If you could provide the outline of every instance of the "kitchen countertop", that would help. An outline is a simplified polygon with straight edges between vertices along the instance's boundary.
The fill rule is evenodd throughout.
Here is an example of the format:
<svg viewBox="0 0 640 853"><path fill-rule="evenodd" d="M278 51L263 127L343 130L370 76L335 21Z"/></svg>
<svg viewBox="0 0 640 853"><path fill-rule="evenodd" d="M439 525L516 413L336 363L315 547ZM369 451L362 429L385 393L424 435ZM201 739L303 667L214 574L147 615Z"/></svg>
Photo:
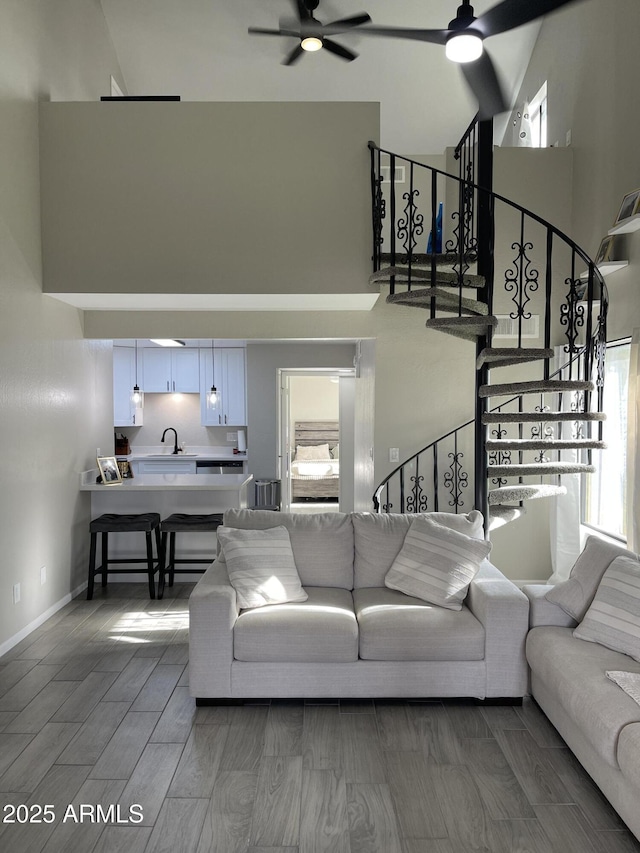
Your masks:
<svg viewBox="0 0 640 853"><path fill-rule="evenodd" d="M140 491L170 491L174 490L197 491L238 491L244 487L253 480L253 475L240 474L236 475L160 474L150 474L123 480L122 483L110 485L99 484L94 482L83 482L80 487L80 491L103 492L120 492L134 493ZM95 470L93 480L98 475Z"/></svg>
<svg viewBox="0 0 640 853"><path fill-rule="evenodd" d="M168 446L141 446L137 448L131 448L130 454L116 454L116 459L129 461L154 460L158 459L165 460L195 460L221 462L244 462L248 460L248 452L234 453L232 447L187 446L186 451L173 454L173 442Z"/></svg>

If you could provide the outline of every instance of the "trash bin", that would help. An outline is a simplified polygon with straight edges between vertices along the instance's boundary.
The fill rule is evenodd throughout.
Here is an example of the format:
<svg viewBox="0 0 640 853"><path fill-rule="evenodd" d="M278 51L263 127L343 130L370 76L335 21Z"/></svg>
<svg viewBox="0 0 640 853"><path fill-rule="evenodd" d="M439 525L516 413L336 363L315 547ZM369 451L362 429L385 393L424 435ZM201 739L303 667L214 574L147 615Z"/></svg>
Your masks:
<svg viewBox="0 0 640 853"><path fill-rule="evenodd" d="M279 511L281 508L281 481L277 479L257 479L255 482L255 509L262 509Z"/></svg>

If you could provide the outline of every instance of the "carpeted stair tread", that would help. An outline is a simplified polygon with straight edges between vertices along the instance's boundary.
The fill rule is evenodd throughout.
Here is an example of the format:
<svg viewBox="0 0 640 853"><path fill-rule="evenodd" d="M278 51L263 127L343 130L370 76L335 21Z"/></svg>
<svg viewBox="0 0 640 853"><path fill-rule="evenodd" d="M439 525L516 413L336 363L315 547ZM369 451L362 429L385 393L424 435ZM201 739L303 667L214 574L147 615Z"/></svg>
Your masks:
<svg viewBox="0 0 640 853"><path fill-rule="evenodd" d="M482 316L464 317L456 316L454 317L443 317L428 319L425 325L429 328L443 329L445 328L476 329L484 329L497 325L498 321L496 317L490 316Z"/></svg>
<svg viewBox="0 0 640 853"><path fill-rule="evenodd" d="M606 420L606 414L602 412L546 412L489 412L482 415L482 424L505 423L536 423L586 421L602 421Z"/></svg>
<svg viewBox="0 0 640 853"><path fill-rule="evenodd" d="M487 348L483 349L476 361L476 367L479 368L487 364L492 368L520 364L526 362L552 358L554 354L552 348Z"/></svg>
<svg viewBox="0 0 640 853"><path fill-rule="evenodd" d="M455 252L435 253L435 260L437 265L450 265L457 263L461 260L459 253ZM419 253L413 252L411 256L412 265L430 265L434 256L432 253ZM468 263L475 263L477 259L477 252L473 251L464 253L463 260ZM391 263L393 259L392 253L381 253L380 258L380 262ZM400 252L395 252L395 259L396 264L405 262L408 256Z"/></svg>
<svg viewBox="0 0 640 853"><path fill-rule="evenodd" d="M499 504L491 506L489 516L489 530L491 531L499 528L517 519L526 514L526 508L518 506L501 505Z"/></svg>
<svg viewBox="0 0 640 853"><path fill-rule="evenodd" d="M566 494L566 487L548 484L539 484L535 485L517 484L518 485L505 486L492 490L488 493L488 502L490 506L498 504L499 505L506 501L513 501L530 500L549 497Z"/></svg>
<svg viewBox="0 0 640 853"><path fill-rule="evenodd" d="M560 475L578 473L593 473L596 468L592 465L583 463L561 462L551 462L549 463L527 463L521 464L491 465L487 467L487 476L492 477L535 476Z"/></svg>
<svg viewBox="0 0 640 853"><path fill-rule="evenodd" d="M479 390L479 397L486 398L496 396L538 393L554 393L564 391L593 391L595 386L590 380L555 380L551 379L495 384L482 385Z"/></svg>
<svg viewBox="0 0 640 853"><path fill-rule="evenodd" d="M481 330L471 328L467 330L457 327L450 328L448 327L441 327L437 331L460 339L476 343L480 335L485 333Z"/></svg>
<svg viewBox="0 0 640 853"><path fill-rule="evenodd" d="M398 304L425 309L430 309L432 300L436 300L436 308L443 310L456 312L460 309L468 314L487 315L488 308L486 303L464 297L460 297L459 294L430 287L401 292L388 295L386 301L392 304Z"/></svg>
<svg viewBox="0 0 640 853"><path fill-rule="evenodd" d="M489 439L485 443L486 451L505 450L514 450L518 451L537 450L559 451L572 449L585 450L598 450L607 448L606 442L592 439Z"/></svg>
<svg viewBox="0 0 640 853"><path fill-rule="evenodd" d="M424 282L432 282L432 269L413 265L410 272L408 267L398 266L382 268L369 276L369 284L386 283L394 276L397 284L405 283L410 280L417 283ZM476 290L485 286L485 277L467 273L462 276L462 285L457 273L451 273L436 269L432 284L450 288Z"/></svg>

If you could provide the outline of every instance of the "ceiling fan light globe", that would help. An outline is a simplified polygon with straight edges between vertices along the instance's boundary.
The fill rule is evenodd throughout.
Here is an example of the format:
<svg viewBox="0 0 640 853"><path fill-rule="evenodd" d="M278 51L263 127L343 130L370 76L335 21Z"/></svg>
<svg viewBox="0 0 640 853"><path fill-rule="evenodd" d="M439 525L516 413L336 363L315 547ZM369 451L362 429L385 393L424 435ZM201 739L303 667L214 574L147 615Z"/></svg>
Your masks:
<svg viewBox="0 0 640 853"><path fill-rule="evenodd" d="M482 55L483 49L483 41L480 36L469 32L455 33L448 38L445 47L445 52L448 59L454 62L461 63L465 63L475 61Z"/></svg>
<svg viewBox="0 0 640 853"><path fill-rule="evenodd" d="M314 52L322 49L323 45L322 39L315 36L310 36L302 39L301 42L301 46L305 51Z"/></svg>

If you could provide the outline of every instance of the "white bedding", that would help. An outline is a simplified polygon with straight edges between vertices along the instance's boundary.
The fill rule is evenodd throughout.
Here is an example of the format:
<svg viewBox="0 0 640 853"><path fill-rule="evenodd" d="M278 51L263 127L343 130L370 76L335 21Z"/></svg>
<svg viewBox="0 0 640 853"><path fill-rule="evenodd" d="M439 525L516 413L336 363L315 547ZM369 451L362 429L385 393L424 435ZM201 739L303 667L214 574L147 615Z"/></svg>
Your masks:
<svg viewBox="0 0 640 853"><path fill-rule="evenodd" d="M291 475L294 479L306 479L313 480L318 479L335 478L339 478L339 460L330 460L306 461L296 461L292 462Z"/></svg>

